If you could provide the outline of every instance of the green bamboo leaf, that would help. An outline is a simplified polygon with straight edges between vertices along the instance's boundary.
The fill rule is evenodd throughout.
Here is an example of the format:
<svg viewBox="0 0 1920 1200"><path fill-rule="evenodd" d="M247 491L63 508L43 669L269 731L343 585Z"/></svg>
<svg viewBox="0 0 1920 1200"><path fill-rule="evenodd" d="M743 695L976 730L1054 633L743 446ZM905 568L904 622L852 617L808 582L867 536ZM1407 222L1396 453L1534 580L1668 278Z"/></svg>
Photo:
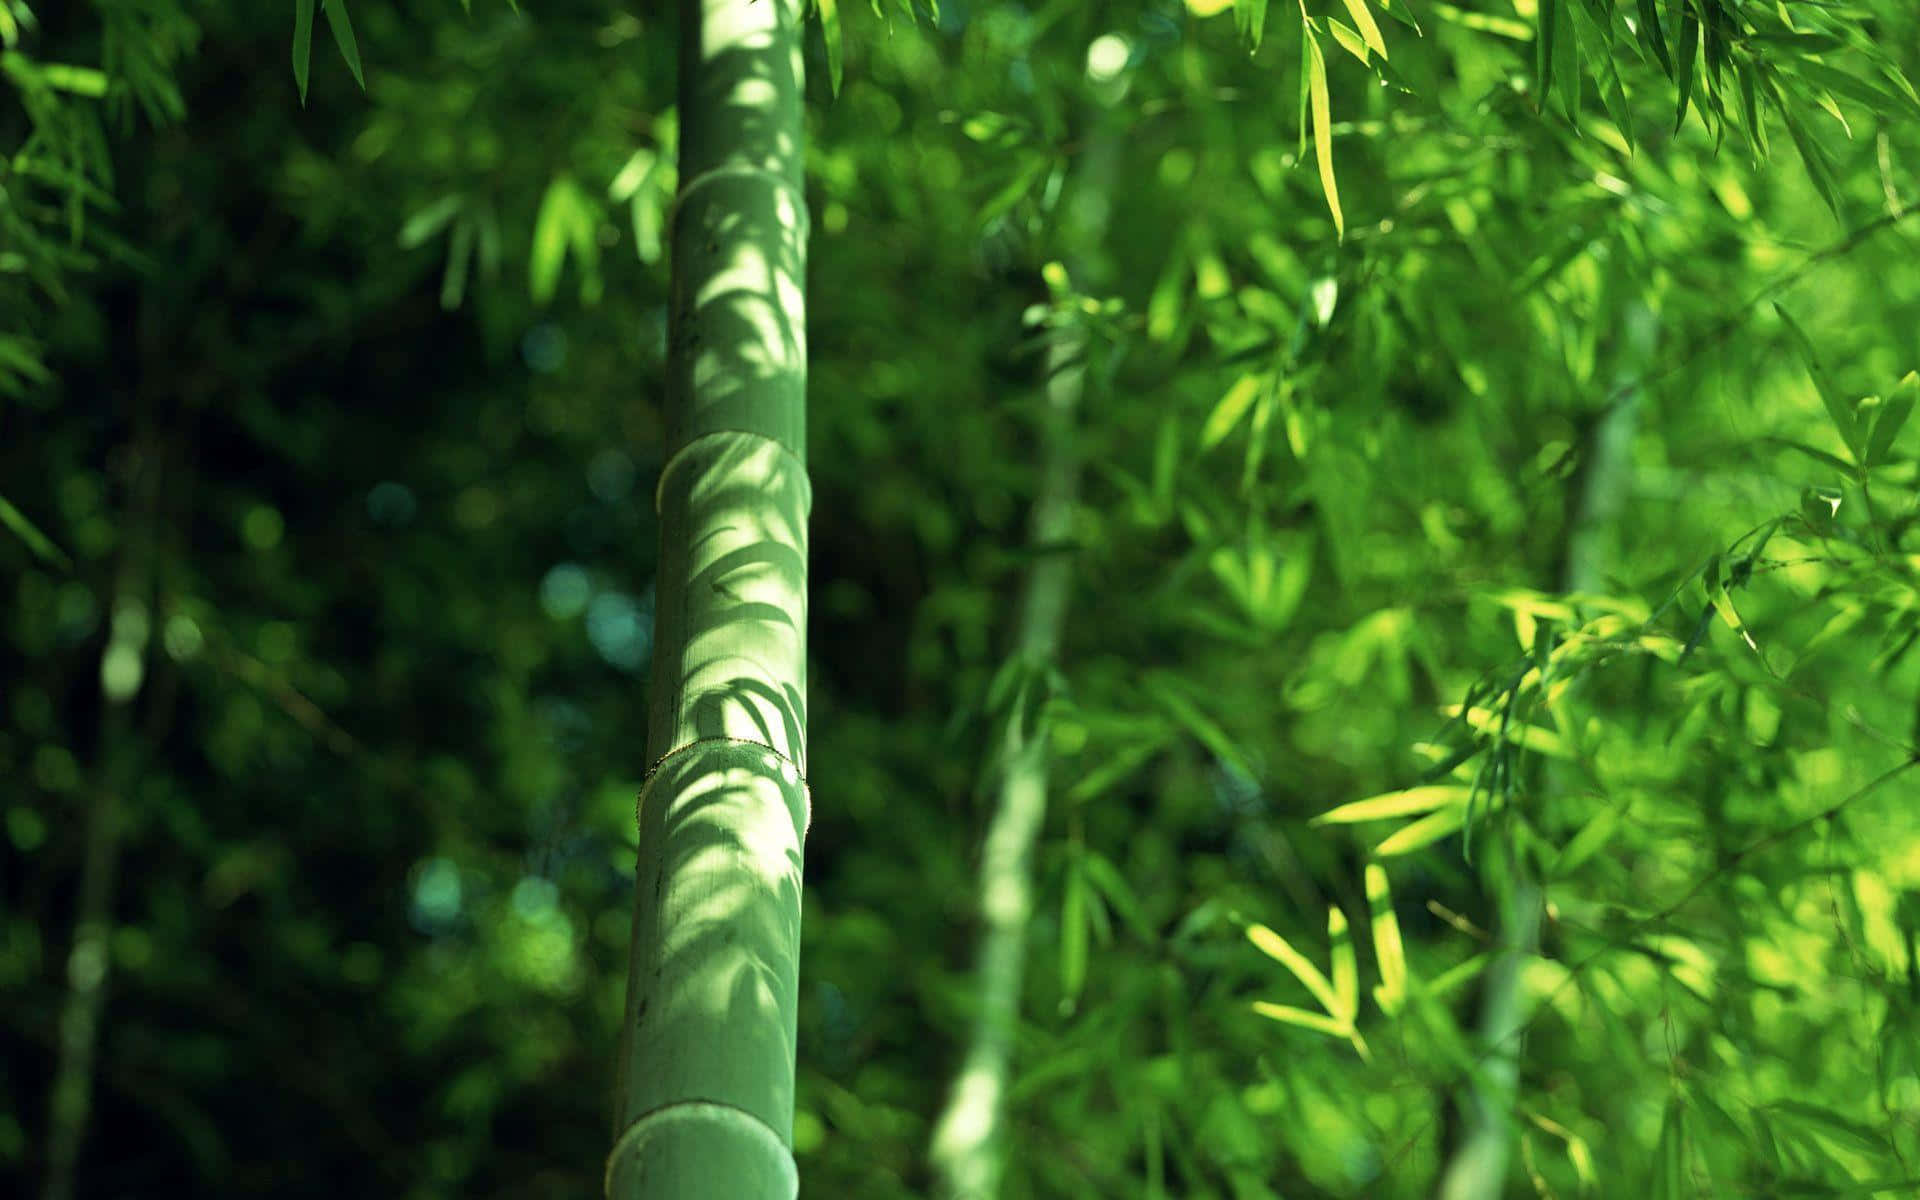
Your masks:
<svg viewBox="0 0 1920 1200"><path fill-rule="evenodd" d="M1256 1000L1251 1007L1257 1013L1275 1020L1320 1032L1335 1037L1346 1037L1349 1031L1347 1027L1331 1017L1295 1007Z"/></svg>
<svg viewBox="0 0 1920 1200"><path fill-rule="evenodd" d="M1489 953L1481 953L1447 970L1422 987L1421 991L1430 997L1440 998L1460 988L1478 976L1489 965L1490 957Z"/></svg>
<svg viewBox="0 0 1920 1200"><path fill-rule="evenodd" d="M418 247L448 224L461 209L464 202L464 195L456 193L441 198L415 212L403 225L398 236L398 244L403 248L410 249Z"/></svg>
<svg viewBox="0 0 1920 1200"><path fill-rule="evenodd" d="M1360 34L1336 18L1326 17L1325 22L1335 41L1351 55L1364 65L1371 65L1370 51Z"/></svg>
<svg viewBox="0 0 1920 1200"><path fill-rule="evenodd" d="M1882 84L1863 74L1840 70L1817 61L1805 58L1789 58L1784 61L1785 69L1814 85L1855 101L1880 117L1892 117L1898 114L1908 117L1920 115L1920 103L1904 92Z"/></svg>
<svg viewBox="0 0 1920 1200"><path fill-rule="evenodd" d="M1358 986L1357 955L1348 921L1343 911L1336 906L1330 906L1328 928L1330 943L1331 982L1338 1007L1330 1013L1350 1028L1357 1019L1359 998Z"/></svg>
<svg viewBox="0 0 1920 1200"><path fill-rule="evenodd" d="M1082 852L1082 866L1086 876L1134 932L1144 941L1150 943L1157 941L1157 934L1151 922L1147 918L1131 886L1119 870L1107 859L1096 852L1089 850Z"/></svg>
<svg viewBox="0 0 1920 1200"><path fill-rule="evenodd" d="M558 279L565 261L567 247L572 240L571 227L574 223L576 199L574 186L571 177L563 174L555 178L548 187L536 218L529 267L530 288L533 301L539 305L549 304L556 292Z"/></svg>
<svg viewBox="0 0 1920 1200"><path fill-rule="evenodd" d="M1756 83L1766 69L1764 65L1752 60L1747 60L1740 65L1738 71L1743 128L1756 163L1765 160L1769 154L1769 147L1764 123L1759 112L1756 93Z"/></svg>
<svg viewBox="0 0 1920 1200"><path fill-rule="evenodd" d="M1757 439L1762 443L1794 451L1850 476L1856 473L1855 466L1837 456L1797 440L1768 435Z"/></svg>
<svg viewBox="0 0 1920 1200"><path fill-rule="evenodd" d="M323 0L325 14L337 45L358 85L364 91L365 85L359 53L344 0Z"/></svg>
<svg viewBox="0 0 1920 1200"><path fill-rule="evenodd" d="M45 561L70 569L72 565L71 559L24 514L4 497L0 497L0 522L15 534L38 557Z"/></svg>
<svg viewBox="0 0 1920 1200"><path fill-rule="evenodd" d="M1807 131L1799 114L1787 104L1777 84L1769 80L1783 121L1808 173L1808 178L1835 216L1844 223L1846 216L1839 185L1831 159L1817 140Z"/></svg>
<svg viewBox="0 0 1920 1200"><path fill-rule="evenodd" d="M1008 182L981 207L975 219L978 226L985 227L1010 209L1031 191L1034 185L1050 166L1050 160L1041 153L1026 153Z"/></svg>
<svg viewBox="0 0 1920 1200"><path fill-rule="evenodd" d="M1406 0L1377 0L1377 5L1385 14L1410 28L1416 37L1423 36L1423 32L1417 20L1408 7Z"/></svg>
<svg viewBox="0 0 1920 1200"><path fill-rule="evenodd" d="M1302 983L1329 1014L1337 1014L1340 1010L1338 998L1333 986L1319 970L1280 935L1266 926L1258 923L1247 926L1247 936L1256 948L1279 962Z"/></svg>
<svg viewBox="0 0 1920 1200"><path fill-rule="evenodd" d="M1116 749L1098 766L1079 778L1067 792L1066 797L1070 802L1079 803L1102 794L1137 771L1144 763L1165 748L1168 738L1162 734L1127 743Z"/></svg>
<svg viewBox="0 0 1920 1200"><path fill-rule="evenodd" d="M1319 175L1336 229L1336 240L1344 241L1344 222L1333 165L1332 152L1330 109L1324 56L1310 26L1305 26L1303 33L1309 59L1307 85Z"/></svg>
<svg viewBox="0 0 1920 1200"><path fill-rule="evenodd" d="M1428 812L1448 805L1461 806L1466 803L1470 788L1464 785L1440 784L1420 786L1382 794L1342 805L1312 818L1310 824L1342 824L1393 818Z"/></svg>
<svg viewBox="0 0 1920 1200"><path fill-rule="evenodd" d="M1713 588L1711 592L1712 605L1723 621L1739 635L1747 645L1757 653L1758 647L1739 615L1725 586L1721 585Z"/></svg>
<svg viewBox="0 0 1920 1200"><path fill-rule="evenodd" d="M1682 0L1681 30L1676 55L1676 86L1678 95L1675 128L1676 132L1682 127L1691 97L1694 73L1700 33L1700 23L1689 6Z"/></svg>
<svg viewBox="0 0 1920 1200"><path fill-rule="evenodd" d="M1201 449L1209 449L1217 445L1227 437L1250 409L1267 381L1265 373L1248 373L1237 380L1216 405L1204 424L1201 435Z"/></svg>
<svg viewBox="0 0 1920 1200"><path fill-rule="evenodd" d="M1789 1116L1827 1141L1841 1145L1852 1151L1876 1157L1886 1157L1891 1147L1880 1133L1830 1110L1800 1101L1784 1099L1774 1101L1765 1107L1771 1112Z"/></svg>
<svg viewBox="0 0 1920 1200"><path fill-rule="evenodd" d="M1672 78L1674 73L1657 10L1657 0L1637 0L1639 26L1637 31L1642 43L1649 47L1663 72Z"/></svg>
<svg viewBox="0 0 1920 1200"><path fill-rule="evenodd" d="M1438 841L1460 830L1464 824L1467 810L1466 804L1458 804L1430 813L1395 832L1375 847L1374 853L1377 857L1386 858L1408 853Z"/></svg>
<svg viewBox="0 0 1920 1200"><path fill-rule="evenodd" d="M1681 1200L1692 1193L1686 1187L1686 1153L1684 1111L1678 1091L1673 1091L1669 1097L1654 1156L1653 1200Z"/></svg>
<svg viewBox="0 0 1920 1200"><path fill-rule="evenodd" d="M1367 47L1382 59L1388 58L1388 54L1381 31L1371 14L1365 0L1342 0Z"/></svg>
<svg viewBox="0 0 1920 1200"><path fill-rule="evenodd" d="M1562 847L1552 866L1551 874L1556 877L1564 877L1575 871L1608 843L1619 830L1621 823L1621 809L1609 807L1601 809Z"/></svg>
<svg viewBox="0 0 1920 1200"><path fill-rule="evenodd" d="M1266 0L1241 0L1235 6L1237 12L1243 8L1247 27L1246 31L1252 52L1258 50L1262 40L1268 4Z"/></svg>
<svg viewBox="0 0 1920 1200"><path fill-rule="evenodd" d="M476 223L470 220L463 220L455 225L451 238L440 298L442 310L451 311L458 307L464 294L476 231Z"/></svg>
<svg viewBox="0 0 1920 1200"><path fill-rule="evenodd" d="M1373 993L1376 1004L1389 1016L1396 1015L1405 1002L1407 989L1407 972L1403 938L1393 905L1388 876L1380 863L1368 863L1364 875L1370 915L1372 939L1380 980Z"/></svg>
<svg viewBox="0 0 1920 1200"><path fill-rule="evenodd" d="M831 92L837 98L842 79L843 36L836 0L816 0L822 23L822 31L825 44Z"/></svg>
<svg viewBox="0 0 1920 1200"><path fill-rule="evenodd" d="M1197 706L1177 690L1169 680L1162 676L1149 680L1147 688L1161 706L1178 724L1182 725L1224 762L1250 778L1255 774L1238 748L1221 728Z"/></svg>
<svg viewBox="0 0 1920 1200"><path fill-rule="evenodd" d="M1898 384L1893 394L1882 406L1867 442L1863 465L1870 468L1885 462L1899 433L1910 417L1920 393L1920 373L1909 372Z"/></svg>
<svg viewBox="0 0 1920 1200"><path fill-rule="evenodd" d="M1556 62L1556 47L1559 23L1558 0L1537 0L1537 27L1535 37L1535 94L1541 107L1545 105L1550 94Z"/></svg>
<svg viewBox="0 0 1920 1200"><path fill-rule="evenodd" d="M309 70L312 28L315 0L296 0L296 18L292 52L292 65L299 97L303 107L306 100Z"/></svg>
<svg viewBox="0 0 1920 1200"><path fill-rule="evenodd" d="M1570 123L1578 128L1582 104L1583 74L1581 67L1582 56L1569 9L1578 5L1579 0L1568 0L1568 4L1556 4L1555 22L1558 27L1553 52L1555 59L1554 71L1562 107Z"/></svg>
<svg viewBox="0 0 1920 1200"><path fill-rule="evenodd" d="M1798 323L1784 306L1775 301L1774 307L1788 333L1789 337L1813 381L1831 420L1857 462L1860 454L1859 433L1853 412L1827 374L1810 340ZM1797 129L1797 123L1789 119L1789 131ZM1846 468L1851 475L1855 469L1850 463ZM1799 141L1801 134L1795 133L1795 141Z"/></svg>
<svg viewBox="0 0 1920 1200"><path fill-rule="evenodd" d="M90 98L98 98L106 94L109 80L105 74L97 69L59 63L38 63L38 72L42 81L50 88Z"/></svg>
<svg viewBox="0 0 1920 1200"><path fill-rule="evenodd" d="M1061 917L1060 967L1063 1001L1069 1009L1076 1002L1085 983L1088 955L1087 883L1076 862L1070 862L1067 872Z"/></svg>

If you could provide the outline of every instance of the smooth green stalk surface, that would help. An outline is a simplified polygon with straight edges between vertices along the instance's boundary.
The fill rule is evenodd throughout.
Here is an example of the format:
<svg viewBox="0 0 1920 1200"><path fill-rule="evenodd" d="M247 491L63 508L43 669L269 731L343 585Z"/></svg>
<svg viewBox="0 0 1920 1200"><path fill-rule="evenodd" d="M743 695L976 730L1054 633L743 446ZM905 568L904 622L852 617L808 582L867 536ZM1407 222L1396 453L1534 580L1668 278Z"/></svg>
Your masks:
<svg viewBox="0 0 1920 1200"><path fill-rule="evenodd" d="M674 209L667 458L657 492L662 539L649 726L650 769L639 802L639 855L615 1142L605 1173L609 1197L788 1198L798 1191L791 1149L802 849L809 811L804 777L808 480L804 461L806 209L802 190L800 14L793 0L686 0L682 12L680 192Z"/></svg>

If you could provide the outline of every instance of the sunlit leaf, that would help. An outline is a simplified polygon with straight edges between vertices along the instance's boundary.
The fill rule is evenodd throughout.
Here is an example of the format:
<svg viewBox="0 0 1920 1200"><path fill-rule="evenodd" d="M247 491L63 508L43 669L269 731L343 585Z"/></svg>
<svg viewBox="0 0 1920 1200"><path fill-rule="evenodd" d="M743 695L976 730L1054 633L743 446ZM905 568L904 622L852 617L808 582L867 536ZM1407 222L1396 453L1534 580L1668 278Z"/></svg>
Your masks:
<svg viewBox="0 0 1920 1200"><path fill-rule="evenodd" d="M1247 927L1247 937L1257 948L1286 967L1308 990L1329 1014L1337 1014L1341 1011L1338 997L1331 983L1318 969L1279 934L1262 924L1252 924Z"/></svg>
<svg viewBox="0 0 1920 1200"><path fill-rule="evenodd" d="M822 31L826 52L831 94L837 98L842 80L843 36L837 6L838 0L815 0L822 23Z"/></svg>
<svg viewBox="0 0 1920 1200"><path fill-rule="evenodd" d="M1381 31L1371 14L1365 0L1342 0L1367 47L1381 58L1386 59L1388 55Z"/></svg>
<svg viewBox="0 0 1920 1200"><path fill-rule="evenodd" d="M1552 874L1562 877L1569 875L1590 859L1611 840L1620 828L1621 809L1608 807L1600 810L1562 847L1552 866Z"/></svg>
<svg viewBox="0 0 1920 1200"><path fill-rule="evenodd" d="M1336 18L1329 17L1324 20L1329 32L1337 43L1351 55L1366 66L1371 64L1370 51L1358 32Z"/></svg>
<svg viewBox="0 0 1920 1200"><path fill-rule="evenodd" d="M1337 240L1344 240L1344 221L1333 167L1330 110L1325 62L1317 39L1309 27L1305 27L1303 34L1309 60L1308 91L1316 156L1320 178L1336 230Z"/></svg>
<svg viewBox="0 0 1920 1200"><path fill-rule="evenodd" d="M1267 381L1265 374L1250 373L1240 377L1217 403L1204 424L1200 439L1202 449L1211 449L1226 438L1249 410Z"/></svg>
<svg viewBox="0 0 1920 1200"><path fill-rule="evenodd" d="M1465 822L1467 808L1466 804L1458 804L1430 813L1395 832L1375 847L1374 855L1384 858L1408 853L1441 840L1460 830Z"/></svg>
<svg viewBox="0 0 1920 1200"><path fill-rule="evenodd" d="M535 220L532 247L529 260L530 293L536 305L551 303L572 237L571 228L576 219L575 208L578 202L575 186L569 176L560 175L549 184Z"/></svg>
<svg viewBox="0 0 1920 1200"><path fill-rule="evenodd" d="M1431 811L1449 805L1465 805L1470 789L1465 785L1444 784L1420 786L1382 794L1342 805L1312 818L1310 824L1342 824L1399 817Z"/></svg>
<svg viewBox="0 0 1920 1200"><path fill-rule="evenodd" d="M1336 906L1329 906L1329 928L1331 982L1338 1005L1331 1013L1350 1027L1356 1019L1358 1012L1358 980L1357 957L1348 920L1342 910Z"/></svg>
<svg viewBox="0 0 1920 1200"><path fill-rule="evenodd" d="M1365 868L1364 877L1371 922L1371 933L1380 981L1374 990L1374 1000L1388 1016L1396 1015L1406 999L1407 972L1403 939L1391 895L1388 876L1379 863L1368 863Z"/></svg>
<svg viewBox="0 0 1920 1200"><path fill-rule="evenodd" d="M1264 1001L1256 1001L1251 1005L1254 1011L1275 1020L1328 1034L1335 1037L1345 1037L1348 1031L1348 1027L1331 1017L1292 1006L1282 1005Z"/></svg>

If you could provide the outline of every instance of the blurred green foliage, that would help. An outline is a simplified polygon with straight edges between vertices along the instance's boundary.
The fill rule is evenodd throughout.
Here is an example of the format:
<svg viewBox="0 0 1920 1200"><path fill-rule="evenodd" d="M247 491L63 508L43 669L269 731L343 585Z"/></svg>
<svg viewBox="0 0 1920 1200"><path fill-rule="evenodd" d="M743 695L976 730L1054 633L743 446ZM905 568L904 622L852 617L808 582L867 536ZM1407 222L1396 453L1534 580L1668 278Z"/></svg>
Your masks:
<svg viewBox="0 0 1920 1200"><path fill-rule="evenodd" d="M1043 696L1058 753L1012 1112L1011 1196L1428 1196L1475 1070L1475 974L1493 938L1491 838L1547 879L1542 953L1531 960L1513 1194L1768 1195L1920 1187L1915 786L1915 434L1891 422L1914 366L1913 115L1915 12L1889 2L1777 15L1723 2L1379 5L1389 58L1326 56L1341 239L1302 116L1302 28L1287 6L946 2L934 13L842 8L833 88L826 30L809 30L813 535L812 795L795 1144L809 1194L923 1195L925 1142L967 1026L972 872L1023 538L1046 323L1083 322L1093 343L1064 674ZM116 798L109 981L78 1195L584 1195L598 1188L625 974L633 799L641 775L673 151L673 20L656 6L352 3L364 88L324 39L299 95L283 8L240 4L0 5L7 66L0 342L0 989L6 996L0 1180L38 1187L89 815ZM1595 425L1626 402L1640 406L1629 480L1604 533L1605 595L1556 595ZM1457 827L1396 855L1380 844L1420 816L1316 823L1344 803L1436 786ZM1261 1016L1256 1001L1313 1015L1315 992L1255 924L1354 1002L1339 1035ZM1115 188L1082 185L1093 110L1122 127ZM1381 1004L1382 894L1404 941L1404 1000ZM1369 40L1325 4L1308 10L1328 48ZM1651 364L1634 363L1624 333L1637 310L1658 322ZM1071 253L1087 295L1050 294L1041 268ZM1558 752L1555 790L1525 763ZM1757 157L1766 130L1799 155Z"/></svg>

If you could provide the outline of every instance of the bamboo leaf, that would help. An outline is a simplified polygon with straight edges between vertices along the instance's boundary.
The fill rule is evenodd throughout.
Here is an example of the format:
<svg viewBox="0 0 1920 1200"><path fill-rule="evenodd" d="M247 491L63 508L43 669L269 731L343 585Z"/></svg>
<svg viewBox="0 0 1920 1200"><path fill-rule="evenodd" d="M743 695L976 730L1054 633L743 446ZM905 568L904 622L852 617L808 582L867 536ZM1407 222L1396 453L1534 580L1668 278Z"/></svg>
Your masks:
<svg viewBox="0 0 1920 1200"><path fill-rule="evenodd" d="M1553 864L1551 873L1558 878L1569 875L1590 859L1611 840L1620 827L1621 809L1609 807L1601 809L1563 846Z"/></svg>
<svg viewBox="0 0 1920 1200"><path fill-rule="evenodd" d="M359 52L344 0L323 0L324 8L332 34L357 84L364 92L365 84Z"/></svg>
<svg viewBox="0 0 1920 1200"><path fill-rule="evenodd" d="M415 212L403 225L398 236L398 243L403 248L411 249L419 246L448 224L461 208L465 198L461 194L456 193L441 198Z"/></svg>
<svg viewBox="0 0 1920 1200"><path fill-rule="evenodd" d="M1674 73L1657 10L1657 0L1637 0L1639 24L1638 34L1642 42L1650 47L1662 71L1672 78Z"/></svg>
<svg viewBox="0 0 1920 1200"><path fill-rule="evenodd" d="M1405 854L1438 841L1460 830L1465 821L1467 805L1458 804L1430 813L1395 832L1375 847L1374 855L1383 858Z"/></svg>
<svg viewBox="0 0 1920 1200"><path fill-rule="evenodd" d="M1842 1145L1852 1151L1885 1158L1890 1148L1884 1136L1835 1112L1801 1101L1782 1098L1765 1106L1770 1112L1787 1115L1825 1140Z"/></svg>
<svg viewBox="0 0 1920 1200"><path fill-rule="evenodd" d="M1155 929L1144 913L1132 888L1117 868L1108 860L1096 852L1089 850L1082 853L1082 867L1088 879L1142 940L1151 943L1157 938Z"/></svg>
<svg viewBox="0 0 1920 1200"><path fill-rule="evenodd" d="M1700 32L1700 23L1690 7L1686 6L1683 0L1680 37L1676 54L1676 85L1678 94L1675 127L1676 133L1683 124L1691 97Z"/></svg>
<svg viewBox="0 0 1920 1200"><path fill-rule="evenodd" d="M1882 406L1867 442L1863 465L1869 467L1877 466L1885 462L1898 435L1910 417L1920 392L1920 373L1909 372L1898 384L1893 394Z"/></svg>
<svg viewBox="0 0 1920 1200"><path fill-rule="evenodd" d="M1775 301L1774 307L1788 333L1789 337L1813 381L1831 420L1857 461L1860 454L1859 434L1853 412L1830 379L1821 363L1812 343L1798 323L1784 306ZM1795 122L1789 120L1789 131L1798 128ZM1849 464L1846 468L1851 474L1854 468ZM1797 143L1800 135L1795 133Z"/></svg>
<svg viewBox="0 0 1920 1200"><path fill-rule="evenodd" d="M1386 59L1388 54L1381 31L1371 14L1365 0L1342 0L1367 47L1381 58Z"/></svg>
<svg viewBox="0 0 1920 1200"><path fill-rule="evenodd" d="M1068 866L1061 917L1060 967L1063 1002L1070 1008L1078 998L1085 982L1088 954L1087 882L1076 861Z"/></svg>
<svg viewBox="0 0 1920 1200"><path fill-rule="evenodd" d="M1442 973L1420 989L1429 997L1443 997L1474 979L1485 969L1491 959L1488 953L1480 953Z"/></svg>
<svg viewBox="0 0 1920 1200"><path fill-rule="evenodd" d="M1257 1013L1275 1020L1320 1032L1335 1037L1346 1037L1349 1030L1332 1017L1291 1006L1283 1005L1262 1001L1254 1001L1251 1007Z"/></svg>
<svg viewBox="0 0 1920 1200"><path fill-rule="evenodd" d="M312 28L315 0L296 0L295 25L292 53L292 65L299 97L303 107L306 100L309 72Z"/></svg>
<svg viewBox="0 0 1920 1200"><path fill-rule="evenodd" d="M1319 175L1336 230L1336 240L1344 241L1344 219L1340 203L1332 156L1330 108L1324 56L1310 27L1303 27L1303 35L1309 57L1308 93Z"/></svg>
<svg viewBox="0 0 1920 1200"><path fill-rule="evenodd" d="M1350 1028L1357 1019L1359 998L1358 987L1357 957L1348 920L1342 910L1336 906L1330 906L1328 927L1330 943L1331 982L1338 1007L1331 1014Z"/></svg>
<svg viewBox="0 0 1920 1200"><path fill-rule="evenodd" d="M1343 824L1407 816L1431 811L1449 805L1465 805L1470 789L1465 785L1438 784L1420 786L1382 794L1342 805L1312 818L1310 824Z"/></svg>
<svg viewBox="0 0 1920 1200"><path fill-rule="evenodd" d="M1562 106L1570 124L1578 128L1582 88L1581 53L1569 9L1578 5L1579 0L1568 0L1567 4L1556 4L1555 22L1558 27L1553 53L1555 57L1554 70ZM1545 105L1545 94L1541 102Z"/></svg>
<svg viewBox="0 0 1920 1200"><path fill-rule="evenodd" d="M1202 449L1209 449L1217 445L1227 437L1250 409L1266 381L1265 374L1249 373L1238 379L1216 405L1204 424L1200 440Z"/></svg>
<svg viewBox="0 0 1920 1200"><path fill-rule="evenodd" d="M1325 21L1329 31L1342 48L1364 65L1371 65L1369 49L1359 34L1354 30L1336 18L1326 17Z"/></svg>
<svg viewBox="0 0 1920 1200"><path fill-rule="evenodd" d="M1799 114L1787 103L1777 84L1769 82L1784 123L1807 171L1809 180L1838 219L1844 222L1846 218L1839 187L1831 160L1822 146L1807 131Z"/></svg>
<svg viewBox="0 0 1920 1200"><path fill-rule="evenodd" d="M531 297L537 305L545 305L552 300L565 259L567 246L572 239L571 228L574 221L575 190L570 176L560 175L552 181L546 191L536 218L529 267Z"/></svg>
<svg viewBox="0 0 1920 1200"><path fill-rule="evenodd" d="M1757 440L1763 443L1794 451L1850 476L1856 473L1854 465L1830 453L1796 440L1773 436L1763 436Z"/></svg>
<svg viewBox="0 0 1920 1200"><path fill-rule="evenodd" d="M15 534L37 556L43 560L67 568L71 568L71 560L65 553L16 507L4 497L0 497L0 522Z"/></svg>
<svg viewBox="0 0 1920 1200"><path fill-rule="evenodd" d="M1191 701L1175 689L1165 677L1155 677L1149 681L1148 688L1165 711L1190 732L1224 762L1250 778L1255 774L1241 752L1220 726Z"/></svg>
<svg viewBox="0 0 1920 1200"><path fill-rule="evenodd" d="M1877 115L1887 117L1899 115L1910 118L1920 114L1920 103L1904 92L1882 84L1862 74L1841 70L1805 57L1785 59L1785 69L1819 87L1858 102Z"/></svg>
<svg viewBox="0 0 1920 1200"><path fill-rule="evenodd" d="M1653 1190L1654 1200L1680 1200L1691 1193L1685 1185L1685 1160L1686 1156L1684 1114L1679 1093L1675 1091L1670 1094L1655 1151Z"/></svg>
<svg viewBox="0 0 1920 1200"><path fill-rule="evenodd" d="M1301 982L1329 1014L1337 1014L1339 1010L1338 998L1332 984L1318 969L1279 934L1262 924L1252 924L1247 927L1247 937L1260 950L1280 963Z"/></svg>
<svg viewBox="0 0 1920 1200"><path fill-rule="evenodd" d="M842 83L843 47L842 29L837 6L838 0L816 0L821 21L827 61L831 93L836 99Z"/></svg>
<svg viewBox="0 0 1920 1200"><path fill-rule="evenodd" d="M1369 905L1372 938L1380 979L1373 992L1375 1001L1386 1015L1395 1016L1406 1000L1407 972L1403 939L1391 897L1388 877L1383 867L1376 863L1368 863L1364 871L1365 887Z"/></svg>
<svg viewBox="0 0 1920 1200"><path fill-rule="evenodd" d="M1535 74L1537 103L1544 107L1550 94L1556 62L1555 52L1558 33L1558 0L1537 0L1537 28L1535 36L1536 67Z"/></svg>
<svg viewBox="0 0 1920 1200"><path fill-rule="evenodd" d="M1240 0L1235 9L1244 8L1251 51L1257 51L1262 40L1267 9L1267 0Z"/></svg>

